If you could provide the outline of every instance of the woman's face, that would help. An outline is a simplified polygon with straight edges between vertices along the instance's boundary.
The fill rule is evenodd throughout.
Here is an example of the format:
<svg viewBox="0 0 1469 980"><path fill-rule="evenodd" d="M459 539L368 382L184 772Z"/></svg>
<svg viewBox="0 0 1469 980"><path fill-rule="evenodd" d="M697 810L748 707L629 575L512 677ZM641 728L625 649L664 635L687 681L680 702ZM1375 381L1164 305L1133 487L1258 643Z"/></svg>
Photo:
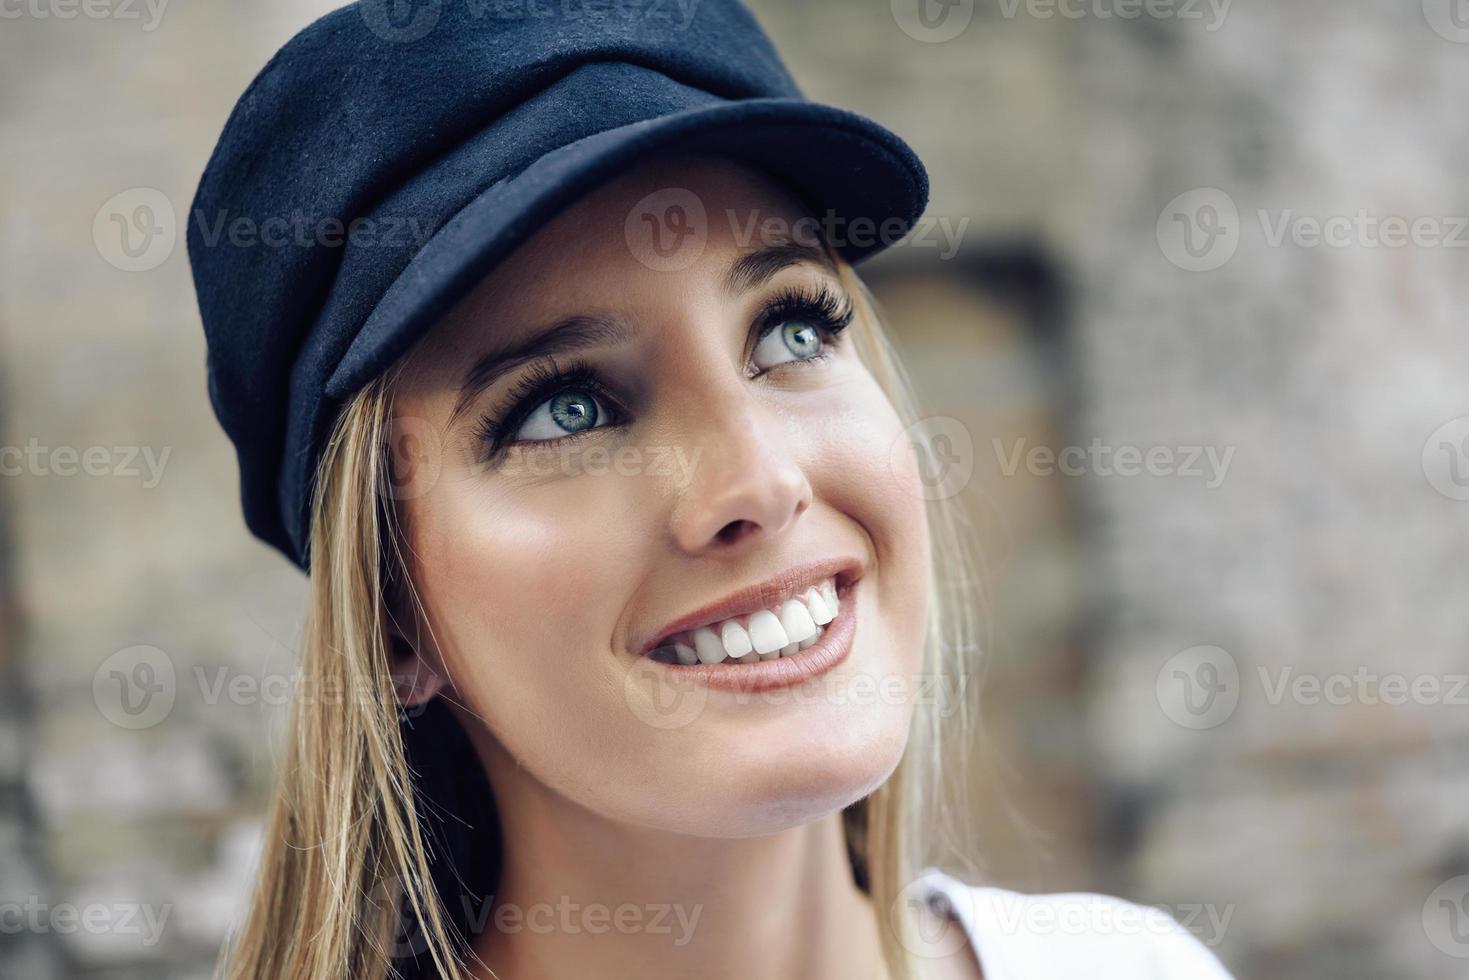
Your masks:
<svg viewBox="0 0 1469 980"><path fill-rule="evenodd" d="M395 392L395 445L415 447L393 461L410 574L423 607L420 654L448 682L445 689L496 784L526 778L603 817L700 836L737 837L774 832L830 813L875 789L897 765L905 744L920 667L928 598L926 521L912 456L895 411L839 327L850 299L803 229L799 203L757 173L714 157L685 157L645 163L562 212L488 277L413 353ZM745 653L741 633L761 648L786 639L786 655ZM834 617L805 648L793 639L819 625L823 608ZM534 348L558 324L552 356Z"/></svg>

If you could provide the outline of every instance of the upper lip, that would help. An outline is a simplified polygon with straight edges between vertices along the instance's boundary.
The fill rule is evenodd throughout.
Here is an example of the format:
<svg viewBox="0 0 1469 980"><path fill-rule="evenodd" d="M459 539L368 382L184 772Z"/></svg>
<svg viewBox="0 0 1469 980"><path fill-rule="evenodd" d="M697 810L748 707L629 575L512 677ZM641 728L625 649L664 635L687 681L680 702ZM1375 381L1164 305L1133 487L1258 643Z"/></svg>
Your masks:
<svg viewBox="0 0 1469 980"><path fill-rule="evenodd" d="M855 557L841 556L806 563L792 567L766 580L733 592L718 600L699 607L667 624L652 634L638 649L641 655L650 654L666 638L673 634L712 624L737 616L774 608L787 599L801 594L808 588L834 576L839 587L857 581L863 575L863 563Z"/></svg>

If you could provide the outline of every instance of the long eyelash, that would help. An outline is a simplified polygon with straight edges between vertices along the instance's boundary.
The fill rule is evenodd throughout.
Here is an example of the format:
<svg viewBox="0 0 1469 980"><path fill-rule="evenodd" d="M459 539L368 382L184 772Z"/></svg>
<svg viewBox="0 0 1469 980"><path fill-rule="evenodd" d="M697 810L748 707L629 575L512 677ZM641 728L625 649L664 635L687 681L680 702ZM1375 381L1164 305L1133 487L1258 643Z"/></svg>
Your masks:
<svg viewBox="0 0 1469 980"><path fill-rule="evenodd" d="M855 310L848 296L838 293L824 282L814 287L804 285L787 287L775 295L760 313L758 320L760 327L756 337L756 343L782 322L793 319L805 319L813 322L833 339L849 326L854 317ZM823 355L818 355L805 360L817 360Z"/></svg>
<svg viewBox="0 0 1469 980"><path fill-rule="evenodd" d="M474 434L492 458L508 447L523 421L546 400L566 390L585 391L594 395L608 408L615 419L623 417L617 401L596 370L585 363L575 363L561 369L553 357L534 362L506 395L500 407L481 417ZM855 311L849 298L823 283L816 286L789 286L773 296L757 316L756 344L784 321L804 320L814 324L826 334L829 347L852 322ZM825 347L813 356L788 363L809 365L829 357L831 353ZM594 427L553 440L536 440L540 442L559 442L595 432Z"/></svg>
<svg viewBox="0 0 1469 980"><path fill-rule="evenodd" d="M616 403L607 387L594 369L583 363L573 364L564 369L558 367L554 357L548 356L544 360L532 363L524 374L507 393L500 409L484 415L477 425L475 434L482 444L488 446L491 454L499 453L529 415L545 401L564 390L571 389L586 391L595 395L605 406L612 408ZM620 413L613 407L614 418ZM567 439L577 434L568 433Z"/></svg>

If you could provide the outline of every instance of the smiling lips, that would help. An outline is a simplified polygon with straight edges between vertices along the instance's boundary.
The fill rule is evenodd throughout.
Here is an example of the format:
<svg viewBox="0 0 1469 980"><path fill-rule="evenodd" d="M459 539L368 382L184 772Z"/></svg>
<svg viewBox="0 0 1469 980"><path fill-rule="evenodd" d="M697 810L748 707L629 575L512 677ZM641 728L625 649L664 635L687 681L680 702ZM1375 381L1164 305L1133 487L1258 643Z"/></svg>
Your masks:
<svg viewBox="0 0 1469 980"><path fill-rule="evenodd" d="M829 576L821 582L771 608L729 618L689 631L679 631L664 637L649 655L658 661L685 665L731 663L749 663L789 656L816 644L840 610L836 576Z"/></svg>

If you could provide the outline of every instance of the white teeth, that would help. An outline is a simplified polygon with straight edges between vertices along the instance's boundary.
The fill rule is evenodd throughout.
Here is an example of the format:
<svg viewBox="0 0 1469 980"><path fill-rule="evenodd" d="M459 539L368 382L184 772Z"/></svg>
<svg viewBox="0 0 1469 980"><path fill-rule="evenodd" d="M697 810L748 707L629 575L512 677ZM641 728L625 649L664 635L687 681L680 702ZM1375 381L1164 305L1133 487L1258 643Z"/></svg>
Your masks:
<svg viewBox="0 0 1469 980"><path fill-rule="evenodd" d="M762 610L750 615L748 631L755 651L761 654L776 652L787 645L789 641L780 621L775 614L767 610Z"/></svg>
<svg viewBox="0 0 1469 980"><path fill-rule="evenodd" d="M693 639L698 661L707 664L713 664L722 661L726 655L726 650L724 645L711 628L703 627L694 632Z"/></svg>
<svg viewBox="0 0 1469 980"><path fill-rule="evenodd" d="M779 619L790 644L796 644L816 634L817 628L810 613L798 599L789 599L781 606Z"/></svg>
<svg viewBox="0 0 1469 980"><path fill-rule="evenodd" d="M829 579L819 585L811 587L797 597L784 601L776 610L760 610L746 617L735 617L716 625L701 627L659 648L660 655L687 665L728 662L751 663L790 655L809 648L820 640L826 626L837 617L839 610L834 579Z"/></svg>
<svg viewBox="0 0 1469 980"><path fill-rule="evenodd" d="M833 619L839 614L839 603L834 580L828 580L820 585L820 594L827 606L828 610L831 614Z"/></svg>
<svg viewBox="0 0 1469 980"><path fill-rule="evenodd" d="M724 649L730 657L739 658L750 653L754 648L749 634L744 627L734 620L727 620L723 625L721 631L722 644Z"/></svg>
<svg viewBox="0 0 1469 980"><path fill-rule="evenodd" d="M813 622L818 626L826 625L834 618L826 603L817 588L812 587L801 597L808 609Z"/></svg>

